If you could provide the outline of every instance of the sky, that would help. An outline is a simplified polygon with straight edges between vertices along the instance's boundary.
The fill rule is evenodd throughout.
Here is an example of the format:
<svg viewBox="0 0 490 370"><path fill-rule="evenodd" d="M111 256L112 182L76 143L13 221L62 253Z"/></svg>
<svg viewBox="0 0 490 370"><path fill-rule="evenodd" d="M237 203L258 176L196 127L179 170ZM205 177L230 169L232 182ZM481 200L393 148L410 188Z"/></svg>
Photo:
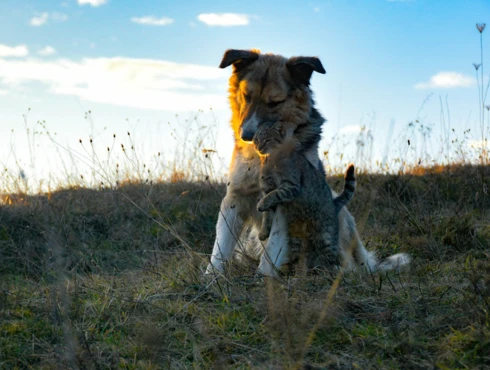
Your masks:
<svg viewBox="0 0 490 370"><path fill-rule="evenodd" d="M117 148L128 140L138 147L140 159L153 158L159 151L167 158L183 155L181 146L186 139L193 140L200 137L214 152L220 169L225 171L233 148L226 84L232 68L221 70L218 66L225 50L254 48L287 56L318 56L327 71L326 75L313 74L311 87L319 110L326 119L321 151L329 151L328 163L354 162L360 165L397 157L421 158L424 163L442 158L441 137L448 143L456 138L468 146L481 140L477 81L473 63L480 63L480 35L474 24L490 21L490 0L397 0L248 1L64 0L0 0L0 133L4 143L0 148L0 164L36 180L60 170L59 155L90 157L91 147L80 147L79 139L87 144L91 136L101 159L107 146ZM490 58L490 45L486 47L488 31L483 32L484 60ZM357 143L360 135L368 140L363 153ZM124 158L123 151L114 149L113 158ZM410 149L406 144L408 138L412 143Z"/></svg>

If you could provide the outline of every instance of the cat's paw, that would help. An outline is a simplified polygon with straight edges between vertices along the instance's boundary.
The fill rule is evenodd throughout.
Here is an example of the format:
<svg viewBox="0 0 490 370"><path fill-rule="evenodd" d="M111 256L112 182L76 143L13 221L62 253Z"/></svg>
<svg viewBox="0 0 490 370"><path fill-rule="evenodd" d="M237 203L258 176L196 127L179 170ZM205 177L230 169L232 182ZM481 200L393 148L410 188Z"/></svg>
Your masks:
<svg viewBox="0 0 490 370"><path fill-rule="evenodd" d="M257 209L259 212L263 212L267 211L269 207L267 207L264 200L266 198L262 198L257 205Z"/></svg>

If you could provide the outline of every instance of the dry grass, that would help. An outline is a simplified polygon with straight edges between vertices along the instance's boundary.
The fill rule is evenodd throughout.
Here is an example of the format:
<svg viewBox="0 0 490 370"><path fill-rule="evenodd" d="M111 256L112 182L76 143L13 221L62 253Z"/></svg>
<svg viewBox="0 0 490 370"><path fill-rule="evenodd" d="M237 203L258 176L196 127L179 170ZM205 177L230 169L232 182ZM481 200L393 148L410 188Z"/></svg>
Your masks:
<svg viewBox="0 0 490 370"><path fill-rule="evenodd" d="M9 195L0 209L0 368L120 368L127 369L170 368L442 368L487 368L490 364L490 194L483 192L482 178L489 179L490 167L453 166L425 170L424 175L360 175L357 193L351 208L356 217L367 220L362 235L368 247L383 256L402 251L411 253L415 260L410 269L401 273L366 275L351 272L343 276L331 302L327 298L335 277L327 272L305 277L287 276L274 281L253 276L254 268L236 266L225 279L211 281L203 277L202 270L213 243L215 219L225 186L209 182L184 182L148 184L128 183L115 189L96 190L73 188L39 196ZM341 187L341 176L328 180L334 189Z"/></svg>

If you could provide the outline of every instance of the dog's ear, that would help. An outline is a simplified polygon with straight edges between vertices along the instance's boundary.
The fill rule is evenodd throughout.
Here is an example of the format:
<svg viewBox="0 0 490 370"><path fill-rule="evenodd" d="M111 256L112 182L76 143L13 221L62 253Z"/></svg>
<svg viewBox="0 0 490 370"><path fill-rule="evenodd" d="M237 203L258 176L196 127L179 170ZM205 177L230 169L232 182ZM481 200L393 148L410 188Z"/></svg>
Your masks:
<svg viewBox="0 0 490 370"><path fill-rule="evenodd" d="M295 82L301 85L309 85L311 76L314 71L323 74L327 73L326 72L320 60L316 57L291 57L287 63L287 67L290 72L292 77Z"/></svg>
<svg viewBox="0 0 490 370"><path fill-rule="evenodd" d="M233 64L235 73L238 72L259 58L259 53L253 50L244 50L228 49L225 53L221 62L219 66L221 68L225 68Z"/></svg>

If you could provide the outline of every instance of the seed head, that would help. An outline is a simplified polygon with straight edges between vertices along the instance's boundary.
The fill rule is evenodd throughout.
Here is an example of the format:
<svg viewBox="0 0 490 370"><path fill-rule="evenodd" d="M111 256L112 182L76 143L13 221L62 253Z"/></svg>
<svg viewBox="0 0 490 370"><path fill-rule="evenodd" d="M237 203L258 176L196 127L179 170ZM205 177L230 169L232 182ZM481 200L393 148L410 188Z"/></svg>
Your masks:
<svg viewBox="0 0 490 370"><path fill-rule="evenodd" d="M479 68L481 64L473 63L473 65L476 71L478 71Z"/></svg>
<svg viewBox="0 0 490 370"><path fill-rule="evenodd" d="M481 33L483 32L486 26L486 24L484 23L477 23L476 26L477 30Z"/></svg>

